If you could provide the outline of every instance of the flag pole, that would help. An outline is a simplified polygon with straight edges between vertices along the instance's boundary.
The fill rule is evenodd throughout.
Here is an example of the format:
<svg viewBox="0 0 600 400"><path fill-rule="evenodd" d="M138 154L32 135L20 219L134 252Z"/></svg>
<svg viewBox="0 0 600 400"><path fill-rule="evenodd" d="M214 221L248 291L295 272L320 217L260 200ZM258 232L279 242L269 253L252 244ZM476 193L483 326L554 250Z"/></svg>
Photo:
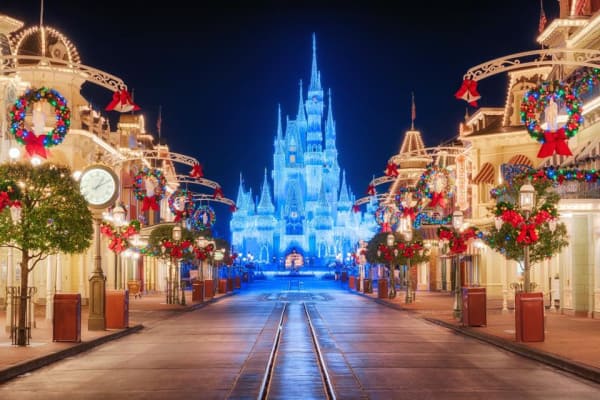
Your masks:
<svg viewBox="0 0 600 400"><path fill-rule="evenodd" d="M414 122L416 118L416 108L414 96L414 92L411 92L412 97L411 112L411 130L414 130Z"/></svg>

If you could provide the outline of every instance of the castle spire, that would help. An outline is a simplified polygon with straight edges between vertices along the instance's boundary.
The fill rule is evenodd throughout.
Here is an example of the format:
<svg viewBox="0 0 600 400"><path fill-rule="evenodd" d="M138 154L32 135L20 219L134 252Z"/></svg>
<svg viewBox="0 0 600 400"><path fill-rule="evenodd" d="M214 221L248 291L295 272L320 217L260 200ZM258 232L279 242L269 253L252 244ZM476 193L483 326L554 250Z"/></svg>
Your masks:
<svg viewBox="0 0 600 400"><path fill-rule="evenodd" d="M260 214L266 214L274 212L274 205L273 205L270 193L270 189L267 178L267 169L265 168L264 172L264 176L261 195L257 208L257 212Z"/></svg>
<svg viewBox="0 0 600 400"><path fill-rule="evenodd" d="M326 124L326 138L335 138L335 125L333 117L332 106L332 94L331 87L328 92L328 98L329 96L328 103L328 112Z"/></svg>
<svg viewBox="0 0 600 400"><path fill-rule="evenodd" d="M283 136L282 129L281 110L281 106L282 105L278 104L278 112L277 131L277 140L280 141L282 140Z"/></svg>
<svg viewBox="0 0 600 400"><path fill-rule="evenodd" d="M240 171L240 181L237 196L236 204L238 208L242 207L245 205L244 202L244 196L243 181L242 174Z"/></svg>
<svg viewBox="0 0 600 400"><path fill-rule="evenodd" d="M299 101L298 108L297 121L306 121L306 116L304 107L303 92L303 83L302 78L299 82Z"/></svg>
<svg viewBox="0 0 600 400"><path fill-rule="evenodd" d="M317 34L313 33L312 59L311 78L310 83L309 90L321 90L320 79L320 74L317 68L316 44L316 35Z"/></svg>
<svg viewBox="0 0 600 400"><path fill-rule="evenodd" d="M342 182L340 190L339 201L339 203L343 203L350 202L350 197L346 181L346 174L344 169L342 176Z"/></svg>

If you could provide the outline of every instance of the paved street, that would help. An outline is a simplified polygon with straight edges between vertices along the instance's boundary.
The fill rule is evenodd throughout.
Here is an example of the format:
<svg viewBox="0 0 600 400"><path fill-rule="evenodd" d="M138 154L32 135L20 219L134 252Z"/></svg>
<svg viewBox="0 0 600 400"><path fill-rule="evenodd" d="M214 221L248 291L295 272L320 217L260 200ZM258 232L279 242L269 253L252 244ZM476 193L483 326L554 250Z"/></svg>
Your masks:
<svg viewBox="0 0 600 400"><path fill-rule="evenodd" d="M338 399L368 398L374 399L597 399L600 395L600 386L464 336L440 326L431 324L408 313L389 308L340 288L338 282L304 279L303 290L288 290L288 280L280 278L265 282L256 282L235 295L203 308L160 321L154 320L141 331L56 363L0 385L0 399L191 399L256 398L273 343L284 302L290 302L290 324L284 325L282 337L289 342L280 348L280 362L275 364L274 376L290 382L287 393L279 388L272 398L307 399L312 397L295 382L320 382L319 372L311 367L311 357L289 358L289 352L310 349L307 334L289 334L305 328L297 310L300 304L305 303L318 336L326 366ZM302 342L292 347L289 338Z"/></svg>

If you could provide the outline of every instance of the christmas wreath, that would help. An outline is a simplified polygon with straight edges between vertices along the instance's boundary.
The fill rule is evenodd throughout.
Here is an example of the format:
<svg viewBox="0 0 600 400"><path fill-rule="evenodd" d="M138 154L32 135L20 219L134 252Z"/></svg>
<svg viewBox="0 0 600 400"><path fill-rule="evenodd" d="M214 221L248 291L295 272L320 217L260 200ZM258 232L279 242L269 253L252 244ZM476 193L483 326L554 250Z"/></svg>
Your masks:
<svg viewBox="0 0 600 400"><path fill-rule="evenodd" d="M168 200L169 209L175 216L174 221L177 222L183 219L190 217L194 211L194 208L192 192L185 189L178 189L172 193Z"/></svg>
<svg viewBox="0 0 600 400"><path fill-rule="evenodd" d="M28 90L16 100L10 111L10 131L19 143L26 146L26 150L30 156L37 155L46 158L47 154L46 149L49 147L60 144L64 139L70 127L70 110L67 106L67 101L56 90L43 87L39 89L32 89ZM25 129L25 119L28 108L35 103L42 101L43 99L54 107L55 113L55 125L53 129L46 134L38 136L32 131Z"/></svg>
<svg viewBox="0 0 600 400"><path fill-rule="evenodd" d="M540 142L542 146L539 151L537 157L542 158L550 156L555 153L562 155L572 155L567 143L568 139L576 135L583 120L581 112L582 102L574 91L567 85L562 84L557 81L552 82L543 82L536 88L526 92L521 105L521 120L525 125L531 137ZM540 113L543 111L548 119L549 112L552 112L551 118L556 119L556 105L557 101L564 102L568 117L566 123L561 127L546 129L542 128L539 118ZM554 112L549 106L555 107Z"/></svg>
<svg viewBox="0 0 600 400"><path fill-rule="evenodd" d="M132 220L128 225L120 230L115 228L114 226L107 222L101 222L100 232L109 239L109 249L115 253L119 254L129 247L129 238L139 233L141 226L140 222L136 220Z"/></svg>
<svg viewBox="0 0 600 400"><path fill-rule="evenodd" d="M376 209L375 214L375 219L377 223L381 228L381 232L390 232L393 226L397 224L399 220L399 213L397 208L393 206L381 206Z"/></svg>
<svg viewBox="0 0 600 400"><path fill-rule="evenodd" d="M445 208L447 204L446 200L453 196L453 181L450 173L448 169L444 167L439 167L431 164L423 173L415 187L418 200L426 198L430 201L425 205L428 207L433 208L437 206Z"/></svg>
<svg viewBox="0 0 600 400"><path fill-rule="evenodd" d="M166 188L166 179L162 171L155 169L150 169L145 167L134 177L133 190L135 196L138 200L143 202L141 211L146 211L150 209L157 211L159 210L159 206L158 202L164 197Z"/></svg>
<svg viewBox="0 0 600 400"><path fill-rule="evenodd" d="M215 225L216 219L216 215L214 211L211 206L205 205L201 205L197 207L192 216L191 225L192 229L199 231L207 229Z"/></svg>

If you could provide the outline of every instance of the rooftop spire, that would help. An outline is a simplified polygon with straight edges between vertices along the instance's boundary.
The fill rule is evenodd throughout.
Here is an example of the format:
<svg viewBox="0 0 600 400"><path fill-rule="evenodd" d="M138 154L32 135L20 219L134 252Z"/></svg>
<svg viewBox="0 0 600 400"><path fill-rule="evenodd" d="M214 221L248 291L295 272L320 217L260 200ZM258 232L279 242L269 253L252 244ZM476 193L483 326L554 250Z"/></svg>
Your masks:
<svg viewBox="0 0 600 400"><path fill-rule="evenodd" d="M299 100L298 109L297 120L300 121L306 121L306 117L305 113L303 95L303 82L301 79L299 82Z"/></svg>
<svg viewBox="0 0 600 400"><path fill-rule="evenodd" d="M277 132L277 139L280 140L282 139L282 129L281 110L281 106L282 105L278 104L278 113Z"/></svg>
<svg viewBox="0 0 600 400"><path fill-rule="evenodd" d="M262 190L260 199L258 203L257 210L261 214L274 212L274 207L271 199L270 190L267 178L267 169L265 168L264 172L264 176Z"/></svg>
<svg viewBox="0 0 600 400"><path fill-rule="evenodd" d="M309 90L320 90L320 75L317 68L316 44L316 35L314 32L313 35L312 58L311 78Z"/></svg>
<svg viewBox="0 0 600 400"><path fill-rule="evenodd" d="M346 181L346 174L344 169L342 176L342 182L340 190L339 201L341 203L350 201L350 197Z"/></svg>

